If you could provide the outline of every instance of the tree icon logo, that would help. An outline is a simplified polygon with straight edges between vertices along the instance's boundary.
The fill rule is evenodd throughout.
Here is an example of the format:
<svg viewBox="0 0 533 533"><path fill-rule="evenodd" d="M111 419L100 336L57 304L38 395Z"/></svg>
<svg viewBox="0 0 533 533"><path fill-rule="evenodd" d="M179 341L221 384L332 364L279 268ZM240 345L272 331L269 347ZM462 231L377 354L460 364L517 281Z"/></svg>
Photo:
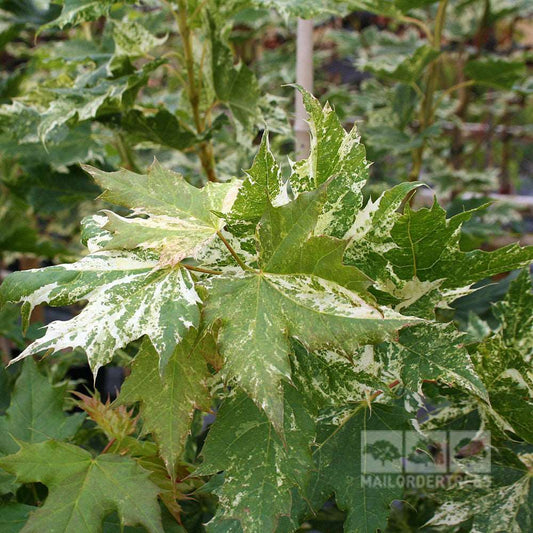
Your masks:
<svg viewBox="0 0 533 533"><path fill-rule="evenodd" d="M401 473L401 461L403 446L402 432L390 431L368 430L361 433L361 472L366 473Z"/></svg>
<svg viewBox="0 0 533 533"><path fill-rule="evenodd" d="M402 457L397 447L389 441L385 440L379 440L371 444L367 444L365 448L365 453L370 455L374 459L381 462L381 465L384 467L386 463L391 462Z"/></svg>

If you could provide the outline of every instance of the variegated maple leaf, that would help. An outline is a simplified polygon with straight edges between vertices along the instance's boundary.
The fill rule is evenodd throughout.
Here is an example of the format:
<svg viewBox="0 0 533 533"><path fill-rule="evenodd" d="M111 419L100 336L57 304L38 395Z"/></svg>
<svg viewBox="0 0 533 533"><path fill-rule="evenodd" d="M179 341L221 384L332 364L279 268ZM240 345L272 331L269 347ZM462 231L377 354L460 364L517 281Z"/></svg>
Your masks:
<svg viewBox="0 0 533 533"><path fill-rule="evenodd" d="M89 302L79 315L67 321L55 321L48 325L45 335L26 348L14 361L45 351L58 351L62 349L79 347L85 350L93 373L111 360L116 350L145 335L149 336L160 357L160 369L164 368L176 345L184 336L189 328L198 326L200 315L199 304L200 300L189 272L181 267L160 269L154 259L146 259L137 253L125 251L100 251L85 257L76 263L31 270L16 272L7 277L0 287L0 303L11 302L22 302L23 321L27 325L32 310L35 306L45 302L53 306L62 306L85 300Z"/></svg>
<svg viewBox="0 0 533 533"><path fill-rule="evenodd" d="M167 266L174 266L186 257L195 257L201 249L215 237L216 233L222 229L225 223L216 213L228 213L235 199L240 183L236 181L221 183L209 183L201 189L191 185L180 175L164 168L156 160L145 176L123 169L116 172L105 172L86 165L82 166L104 190L102 198L112 203L132 209L133 214L142 216L124 217L109 211L104 211L108 221L103 228L113 236L103 245L107 249L141 249L152 250L160 255L160 264Z"/></svg>
<svg viewBox="0 0 533 533"><path fill-rule="evenodd" d="M316 190L300 194L297 199L281 207L268 206L257 230L257 247L259 251L259 269L245 271L238 275L223 275L209 280L205 314L208 321L223 320L219 335L219 345L226 364L221 372L227 377L236 381L265 411L276 427L281 427L283 416L283 406L280 388L282 379L290 380L290 336L296 337L310 350L331 346L335 346L349 358L360 345L381 342L401 327L418 320L375 305L372 298L366 291L371 281L359 270L342 264L345 242L332 237L312 236L329 195L327 183Z"/></svg>

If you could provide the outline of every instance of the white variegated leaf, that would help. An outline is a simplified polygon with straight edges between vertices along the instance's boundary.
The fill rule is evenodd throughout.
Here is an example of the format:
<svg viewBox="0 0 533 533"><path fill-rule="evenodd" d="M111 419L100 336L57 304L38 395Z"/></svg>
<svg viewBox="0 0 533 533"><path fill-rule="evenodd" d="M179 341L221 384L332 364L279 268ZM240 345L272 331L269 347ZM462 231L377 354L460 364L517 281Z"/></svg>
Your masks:
<svg viewBox="0 0 533 533"><path fill-rule="evenodd" d="M82 300L87 300L88 304L80 314L67 321L55 321L48 325L45 335L26 348L16 360L45 351L58 351L62 349L79 347L85 350L93 373L111 360L116 350L145 335L149 337L160 356L160 368L164 367L176 345L190 328L198 326L200 315L199 304L200 300L188 271L182 268L158 269L155 261L141 259L136 253L103 251L90 255L76 263L14 273L2 283L0 295L3 302L22 302L26 322L34 306L46 302L52 305L67 305Z"/></svg>
<svg viewBox="0 0 533 533"><path fill-rule="evenodd" d="M311 136L311 152L308 158L293 164L290 180L291 187L296 194L315 189L334 176L334 181L328 189L328 196L317 224L316 233L329 235L341 238L352 225L356 213L360 208L364 199L361 191L367 180L369 164L366 159L365 150L355 125L348 134L343 127L333 109L327 103L324 107L309 93L302 90L304 104L308 113Z"/></svg>
<svg viewBox="0 0 533 533"><path fill-rule="evenodd" d="M370 343L379 343L404 325L416 322L414 318L401 315L389 309L373 307L355 293L336 283L313 275L291 274L246 273L239 277L217 277L211 281L205 313L208 322L223 320L219 338L221 353L225 358L224 375L235 380L266 412L278 428L284 413L280 393L280 380L285 379L290 380L291 372L288 356L290 352L289 336L297 337L309 350L335 346L346 355L351 356L358 346Z"/></svg>
<svg viewBox="0 0 533 533"><path fill-rule="evenodd" d="M107 249L138 249L152 250L160 255L160 263L165 266L174 266L186 257L195 257L215 236L225 225L225 221L214 213L226 213L231 209L240 185L238 181L223 183L210 183L201 189L191 185L180 175L162 168L156 161L149 169L145 176L126 170L108 173L88 166L83 167L105 191L102 197L111 202L131 208L133 212L143 217L128 218L106 211L107 221L102 228L111 234L111 238L101 236L97 242Z"/></svg>

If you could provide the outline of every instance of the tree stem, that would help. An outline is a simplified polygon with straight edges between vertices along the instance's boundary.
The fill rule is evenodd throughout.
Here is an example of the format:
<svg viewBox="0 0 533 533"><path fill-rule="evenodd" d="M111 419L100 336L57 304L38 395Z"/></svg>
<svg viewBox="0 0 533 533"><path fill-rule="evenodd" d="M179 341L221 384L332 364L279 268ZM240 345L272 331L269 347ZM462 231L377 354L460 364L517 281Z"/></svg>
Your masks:
<svg viewBox="0 0 533 533"><path fill-rule="evenodd" d="M206 121L202 119L200 112L201 80L196 78L195 71L195 62L192 48L191 31L188 23L187 12L187 4L186 0L178 0L178 11L177 13L171 8L177 23L183 46L185 65L187 73L187 81L186 88L189 101L192 111L194 123L198 134L202 134L205 129L204 125ZM211 141L204 141L197 146L197 152L204 171L209 181L217 181L215 169L215 164L213 148Z"/></svg>
<svg viewBox="0 0 533 533"><path fill-rule="evenodd" d="M116 147L120 157L122 166L127 169L137 173L141 172L135 161L134 155L131 149L128 145L124 140L123 136L120 133L116 135Z"/></svg>
<svg viewBox="0 0 533 533"><path fill-rule="evenodd" d="M108 452L112 445L116 442L116 438L112 438L106 445L102 451L101 454L104 454Z"/></svg>
<svg viewBox="0 0 533 533"><path fill-rule="evenodd" d="M427 38L428 40L432 41L433 39L432 33L430 29L424 22L419 19L413 17L407 16L403 16L399 19L404 22L413 24L420 28Z"/></svg>
<svg viewBox="0 0 533 533"><path fill-rule="evenodd" d="M424 97L421 103L419 123L420 121L420 131L423 131L433 124L435 110L433 105L435 92L437 84L438 68L438 58L433 61L429 67L427 75L427 82ZM445 21L448 0L440 0L435 22L435 27L432 42L433 49L440 51L441 47L442 33ZM423 140L421 146L413 150L413 165L409 177L409 181L418 181L422 167L423 157L427 141Z"/></svg>

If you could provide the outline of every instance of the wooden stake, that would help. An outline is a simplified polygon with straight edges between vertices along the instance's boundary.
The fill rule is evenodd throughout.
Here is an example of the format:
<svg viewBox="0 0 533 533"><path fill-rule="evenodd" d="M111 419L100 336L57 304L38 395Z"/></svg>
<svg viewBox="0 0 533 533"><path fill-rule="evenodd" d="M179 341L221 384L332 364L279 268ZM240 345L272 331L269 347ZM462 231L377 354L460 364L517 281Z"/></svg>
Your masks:
<svg viewBox="0 0 533 533"><path fill-rule="evenodd" d="M308 20L298 19L297 32L297 42L296 46L297 50L296 67L296 82L309 92L313 92L313 20ZM310 146L309 131L309 127L306 121L307 115L300 92L297 89L295 101L295 117L294 128L296 144L296 158L297 160L306 158L309 154Z"/></svg>

